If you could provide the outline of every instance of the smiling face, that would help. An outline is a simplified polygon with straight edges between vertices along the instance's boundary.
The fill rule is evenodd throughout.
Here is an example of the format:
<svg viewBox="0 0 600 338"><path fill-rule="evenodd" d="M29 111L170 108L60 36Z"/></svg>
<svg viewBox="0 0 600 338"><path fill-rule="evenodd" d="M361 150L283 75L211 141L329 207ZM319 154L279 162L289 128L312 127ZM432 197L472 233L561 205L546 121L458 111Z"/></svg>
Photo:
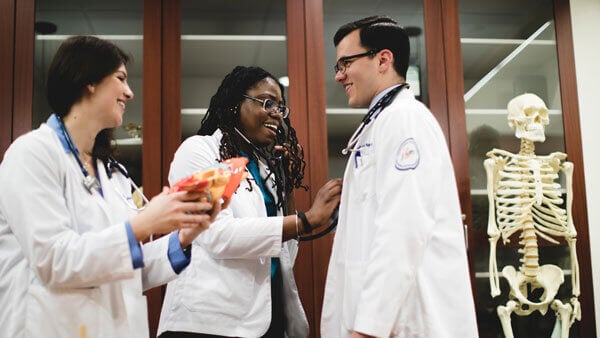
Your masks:
<svg viewBox="0 0 600 338"><path fill-rule="evenodd" d="M240 120L240 131L253 143L257 146L262 147L269 145L275 140L277 128L281 125L281 121L278 116L267 113L263 108L261 103L250 99L244 98L240 104L239 110ZM246 95L262 100L269 99L273 100L283 106L283 97L278 83L274 79L267 77L257 83L246 92Z"/></svg>
<svg viewBox="0 0 600 338"><path fill-rule="evenodd" d="M123 115L125 111L126 104L134 95L129 86L127 79L127 71L125 66L121 65L116 71L103 78L99 83L93 85L89 85L88 88L93 105L97 110L97 115L102 120L101 124L103 128L112 128L120 126L123 122Z"/></svg>
<svg viewBox="0 0 600 338"><path fill-rule="evenodd" d="M379 65L377 53L375 56L369 56L357 58L347 65L344 72L337 72L335 75L335 80L343 85L346 94L348 98L348 105L353 108L368 107L371 101L379 92L379 88L377 75L379 71L378 66ZM343 38L339 43L337 47L337 61L341 58L367 52L368 50L360 44L360 30L354 30Z"/></svg>

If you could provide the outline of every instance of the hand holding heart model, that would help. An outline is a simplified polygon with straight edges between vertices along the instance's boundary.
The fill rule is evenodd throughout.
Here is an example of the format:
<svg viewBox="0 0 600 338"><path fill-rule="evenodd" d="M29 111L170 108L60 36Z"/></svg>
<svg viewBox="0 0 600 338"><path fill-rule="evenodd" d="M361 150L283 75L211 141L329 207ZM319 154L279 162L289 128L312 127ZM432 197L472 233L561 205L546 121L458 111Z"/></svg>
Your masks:
<svg viewBox="0 0 600 338"><path fill-rule="evenodd" d="M229 199L237 189L241 181L248 176L245 167L248 162L247 158L243 157L237 157L228 159L220 163L204 169L197 171L193 174L178 181L170 188L169 192L186 191L209 191L213 201L218 200L222 198Z"/></svg>

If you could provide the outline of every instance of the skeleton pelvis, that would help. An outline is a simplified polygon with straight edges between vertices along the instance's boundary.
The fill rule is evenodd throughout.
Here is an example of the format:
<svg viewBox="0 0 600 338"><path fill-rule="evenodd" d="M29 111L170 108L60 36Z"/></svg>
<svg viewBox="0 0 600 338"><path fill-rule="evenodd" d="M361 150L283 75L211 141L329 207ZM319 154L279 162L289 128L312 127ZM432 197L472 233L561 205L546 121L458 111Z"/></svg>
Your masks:
<svg viewBox="0 0 600 338"><path fill-rule="evenodd" d="M549 264L539 267L539 273L534 277L528 277L518 271L512 266L505 266L502 271L504 277L508 282L511 290L509 298L516 300L519 306L515 309L515 313L521 316L527 316L537 309L543 316L547 311L548 307L555 297L561 284L564 282L564 276L562 270L557 266ZM530 292L541 288L544 292L536 299L530 299Z"/></svg>

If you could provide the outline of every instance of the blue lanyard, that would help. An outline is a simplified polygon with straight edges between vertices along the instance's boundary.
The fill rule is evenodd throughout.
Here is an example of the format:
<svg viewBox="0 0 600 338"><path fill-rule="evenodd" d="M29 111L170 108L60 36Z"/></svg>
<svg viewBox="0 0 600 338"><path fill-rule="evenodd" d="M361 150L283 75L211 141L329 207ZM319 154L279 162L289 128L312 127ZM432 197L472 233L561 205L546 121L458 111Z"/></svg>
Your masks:
<svg viewBox="0 0 600 338"><path fill-rule="evenodd" d="M59 124L68 146L76 160L81 170L84 177L83 184L91 195L93 189L100 189L100 185L97 179L91 175L89 173L82 163L80 158L79 153L72 140L61 118L58 117Z"/></svg>

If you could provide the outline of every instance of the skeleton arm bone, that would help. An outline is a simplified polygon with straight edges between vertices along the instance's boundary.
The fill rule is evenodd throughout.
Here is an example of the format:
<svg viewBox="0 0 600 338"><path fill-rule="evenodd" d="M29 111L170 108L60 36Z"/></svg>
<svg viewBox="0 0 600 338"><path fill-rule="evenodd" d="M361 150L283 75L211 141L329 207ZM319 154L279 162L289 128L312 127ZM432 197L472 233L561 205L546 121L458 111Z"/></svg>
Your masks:
<svg viewBox="0 0 600 338"><path fill-rule="evenodd" d="M573 178L573 163L569 162L564 162L561 167L561 169L565 175L566 195L566 202L567 222L568 234L567 241L569 244L571 258L572 284L573 296L578 297L580 293L579 268L576 250L576 239L577 233L575 229L572 214L573 192L572 186Z"/></svg>
<svg viewBox="0 0 600 338"><path fill-rule="evenodd" d="M487 187L489 207L488 222L488 227L487 232L490 237L489 239L490 245L489 268L489 272L490 288L492 297L500 296L499 277L496 256L496 247L500 234L496 223L495 210L494 194L496 182L496 175L499 169L499 163L495 160L490 158L484 161L484 165L487 177Z"/></svg>
<svg viewBox="0 0 600 338"><path fill-rule="evenodd" d="M577 235L572 217L573 190L572 187L573 163L569 162L564 162L561 168L565 176L566 184L566 192L567 202L566 200L567 223L571 236L575 237Z"/></svg>

